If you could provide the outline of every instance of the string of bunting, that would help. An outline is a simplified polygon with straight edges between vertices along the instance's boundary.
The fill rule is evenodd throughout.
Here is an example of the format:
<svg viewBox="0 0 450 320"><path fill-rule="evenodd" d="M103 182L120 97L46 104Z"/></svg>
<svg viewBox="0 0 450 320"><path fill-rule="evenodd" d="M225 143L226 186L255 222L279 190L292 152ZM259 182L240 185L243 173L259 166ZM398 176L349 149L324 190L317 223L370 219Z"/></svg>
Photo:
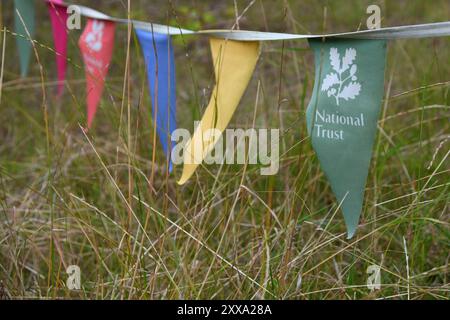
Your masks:
<svg viewBox="0 0 450 320"><path fill-rule="evenodd" d="M363 207L364 193L384 90L384 80L387 40L450 36L450 22L410 25L351 32L314 35L237 30L203 30L197 31L129 19L115 18L85 6L76 5L79 14L87 18L87 23L79 41L86 72L87 128L91 127L100 101L113 52L116 24L133 24L146 63L149 89L152 103L152 114L157 133L167 160L167 167L170 173L173 167L171 158L172 144L171 136L176 128L176 93L174 48L171 38L175 36L208 36L214 67L216 83L209 104L185 149L182 175L178 181L180 185L186 183L219 140L219 135L207 136L213 128L221 133L226 129L251 79L259 57L261 41L294 40L307 40L314 53L315 61L315 81L312 96L306 111L307 128L318 159L343 212L349 239L355 234ZM68 12L69 4L59 0L44 0L48 7L53 30L58 80L58 95L63 94L67 64ZM17 39L22 77L27 76L35 28L35 0L15 0L15 32L20 35Z"/></svg>

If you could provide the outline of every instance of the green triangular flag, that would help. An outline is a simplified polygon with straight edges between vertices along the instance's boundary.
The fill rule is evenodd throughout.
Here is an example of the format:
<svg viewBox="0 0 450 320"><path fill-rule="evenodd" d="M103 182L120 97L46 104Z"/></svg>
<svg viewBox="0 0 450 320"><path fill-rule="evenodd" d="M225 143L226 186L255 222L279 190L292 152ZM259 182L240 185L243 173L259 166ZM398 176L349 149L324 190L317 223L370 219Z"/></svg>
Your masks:
<svg viewBox="0 0 450 320"><path fill-rule="evenodd" d="M21 72L21 76L24 77L27 75L30 58L31 56L32 44L29 38L28 34L32 37L34 36L35 28L35 7L34 0L14 0L15 10L14 14L15 18L15 29L19 53ZM20 13L20 18L18 13L18 12Z"/></svg>
<svg viewBox="0 0 450 320"><path fill-rule="evenodd" d="M333 38L323 41L318 39L310 40L310 45L314 51L315 57L315 71L316 75L313 95L307 110L307 124L313 147L317 154L321 166L331 185L333 191L341 205L347 229L348 239L353 236L357 228L362 209L365 187L370 164L382 99L384 94L384 75L386 56L386 40L358 40Z"/></svg>

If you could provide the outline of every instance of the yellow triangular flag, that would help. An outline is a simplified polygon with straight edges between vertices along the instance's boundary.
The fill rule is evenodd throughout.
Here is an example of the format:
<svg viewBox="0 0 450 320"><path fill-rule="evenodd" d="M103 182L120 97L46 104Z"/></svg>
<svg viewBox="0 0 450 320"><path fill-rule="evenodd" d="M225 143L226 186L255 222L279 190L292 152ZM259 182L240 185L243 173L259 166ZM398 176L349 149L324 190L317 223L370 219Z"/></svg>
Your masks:
<svg viewBox="0 0 450 320"><path fill-rule="evenodd" d="M208 106L201 121L197 127L192 138L188 141L184 150L184 161L183 172L178 184L182 185L192 176L198 166L212 149L220 137L217 132L223 133L231 119L250 80L257 62L260 50L260 43L252 41L236 41L221 39L211 38L210 43L215 73L216 85L214 89Z"/></svg>

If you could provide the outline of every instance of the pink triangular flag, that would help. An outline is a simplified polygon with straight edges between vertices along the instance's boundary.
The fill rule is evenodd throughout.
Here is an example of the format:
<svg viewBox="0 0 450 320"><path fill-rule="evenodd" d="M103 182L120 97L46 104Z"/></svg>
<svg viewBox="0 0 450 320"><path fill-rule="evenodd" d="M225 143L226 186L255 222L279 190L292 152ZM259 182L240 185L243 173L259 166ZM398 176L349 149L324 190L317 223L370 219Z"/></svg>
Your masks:
<svg viewBox="0 0 450 320"><path fill-rule="evenodd" d="M112 55L114 43L115 22L93 19L89 19L82 35L79 41L79 45L85 65L87 88L87 128L90 128L103 92L105 78L108 72Z"/></svg>
<svg viewBox="0 0 450 320"><path fill-rule="evenodd" d="M55 47L58 79L58 97L63 93L65 77L66 73L67 61L67 41L68 35L66 25L66 23L68 16L66 7L61 5L63 2L63 0L48 0L47 4L50 16L53 32L54 43Z"/></svg>

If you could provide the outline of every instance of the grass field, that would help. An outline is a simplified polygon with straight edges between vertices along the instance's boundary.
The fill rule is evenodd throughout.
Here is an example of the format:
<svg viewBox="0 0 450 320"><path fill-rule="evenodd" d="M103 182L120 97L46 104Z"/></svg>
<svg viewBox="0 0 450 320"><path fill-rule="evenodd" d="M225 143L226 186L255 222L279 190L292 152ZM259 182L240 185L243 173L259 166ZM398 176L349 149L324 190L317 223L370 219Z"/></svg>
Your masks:
<svg viewBox="0 0 450 320"><path fill-rule="evenodd" d="M178 165L170 176L166 173L161 145L154 140L144 63L134 34L129 38L126 24L117 28L114 56L104 95L92 129L86 135L81 129L85 124L85 77L77 42L82 31L72 31L69 35L69 66L66 91L61 100L56 100L56 73L50 23L45 6L37 2L37 45L28 77L21 80L14 35L12 1L1 1L1 22L7 31L1 34L0 47L5 50L0 97L0 294L12 298L175 299L179 298L268 299L449 299L449 231L450 37L389 42L385 95L359 229L353 239L347 241L342 213L320 168L306 132L305 113L314 81L313 55L306 41L266 42L252 80L229 127L251 128L256 107L256 127L281 128L280 171L275 176L260 176L258 165L202 166L185 186L175 184L183 169ZM262 0L216 1L133 0L130 14L133 18L189 28L230 28L235 24L241 29L281 32L316 33L365 29L367 5L377 2L382 10L382 26L450 21L450 4L447 0L427 1L266 1ZM178 126L192 130L207 104L214 84L213 70L207 37L176 38ZM127 17L127 0L96 1L78 0L111 15ZM76 291L66 289L66 267L77 264L81 270L82 290ZM367 268L373 264L381 266L381 290L371 291L366 287ZM125 69L129 47L130 70Z"/></svg>

